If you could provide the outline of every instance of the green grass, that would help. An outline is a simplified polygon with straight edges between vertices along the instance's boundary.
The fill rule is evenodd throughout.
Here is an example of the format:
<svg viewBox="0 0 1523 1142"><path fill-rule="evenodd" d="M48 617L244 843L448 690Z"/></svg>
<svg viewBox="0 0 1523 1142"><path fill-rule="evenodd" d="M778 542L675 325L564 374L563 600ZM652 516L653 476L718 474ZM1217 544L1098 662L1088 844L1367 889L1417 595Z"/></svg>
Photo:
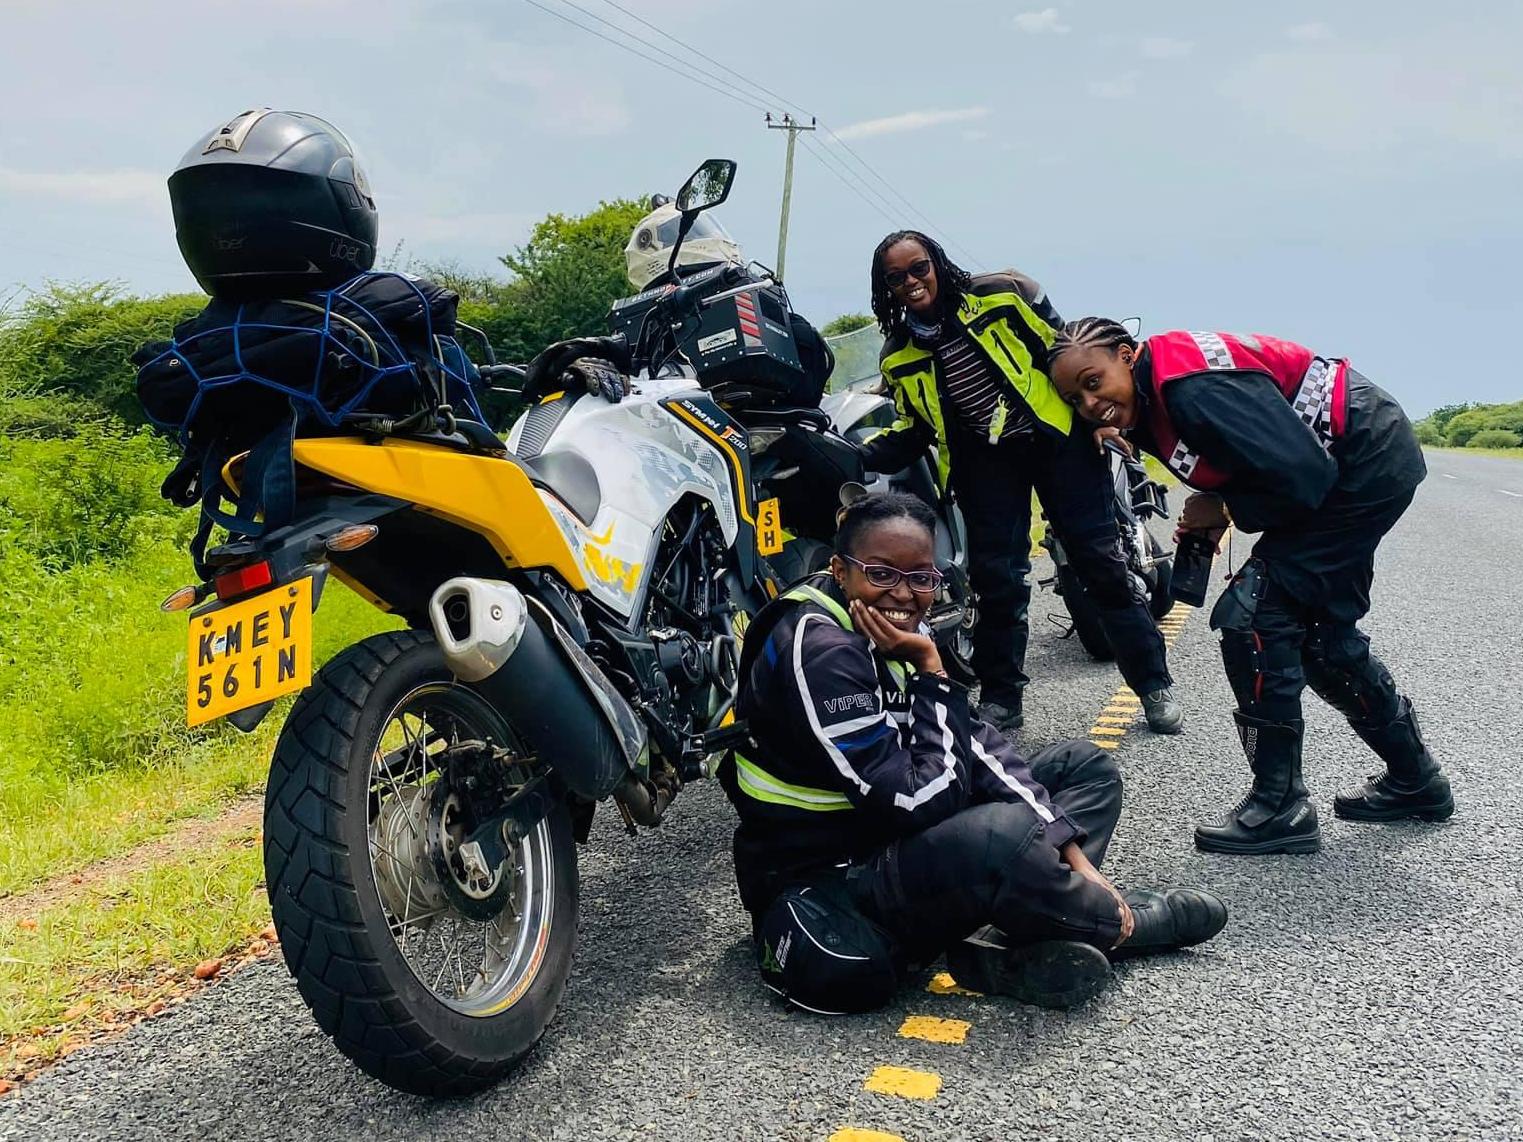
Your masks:
<svg viewBox="0 0 1523 1142"><path fill-rule="evenodd" d="M1523 460L1523 447L1515 448L1491 448L1453 447L1430 445L1424 445L1425 450L1442 452L1461 455L1480 455L1505 458L1516 460Z"/></svg>
<svg viewBox="0 0 1523 1142"><path fill-rule="evenodd" d="M0 780L0 892L20 890L34 881L67 872L167 831L182 818L214 813L226 800L259 786L288 701L271 713L255 735L244 737L223 722L190 731L184 724L186 616L160 613L158 601L190 578L188 559L176 544L148 544L120 562L93 561L50 574L16 555L0 556ZM331 580L314 623L314 659L317 664L364 635L397 624Z"/></svg>
<svg viewBox="0 0 1523 1142"><path fill-rule="evenodd" d="M262 888L262 863L255 830L251 829L211 846L176 855L174 859L89 886L73 896L0 929L0 1076L20 1074L50 1059L93 1032L112 1027L122 1017L185 990L189 971L199 962L245 947L269 922L268 904Z"/></svg>

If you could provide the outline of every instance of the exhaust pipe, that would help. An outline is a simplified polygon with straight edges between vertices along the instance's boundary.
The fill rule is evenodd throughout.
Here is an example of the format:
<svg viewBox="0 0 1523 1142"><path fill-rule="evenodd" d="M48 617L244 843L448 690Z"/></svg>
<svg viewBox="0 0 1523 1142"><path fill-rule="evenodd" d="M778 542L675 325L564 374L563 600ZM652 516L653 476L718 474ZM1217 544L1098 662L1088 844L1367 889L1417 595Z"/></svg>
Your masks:
<svg viewBox="0 0 1523 1142"><path fill-rule="evenodd" d="M643 724L606 676L542 604L505 582L464 577L446 581L433 595L429 608L434 634L452 671L500 710L572 792L590 800L602 800L625 784L646 788L639 776L648 766L648 742Z"/></svg>

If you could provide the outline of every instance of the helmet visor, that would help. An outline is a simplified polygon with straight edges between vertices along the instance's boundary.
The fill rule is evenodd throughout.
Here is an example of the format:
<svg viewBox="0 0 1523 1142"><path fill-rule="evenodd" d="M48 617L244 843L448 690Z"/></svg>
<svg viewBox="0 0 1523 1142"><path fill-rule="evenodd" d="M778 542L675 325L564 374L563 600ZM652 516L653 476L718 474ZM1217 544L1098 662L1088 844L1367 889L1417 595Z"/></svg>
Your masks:
<svg viewBox="0 0 1523 1142"><path fill-rule="evenodd" d="M701 239L718 239L726 241L733 241L722 225L709 212L698 215L684 239L686 241ZM668 248L676 242L681 222L679 214L660 223L656 230L657 244L661 247Z"/></svg>

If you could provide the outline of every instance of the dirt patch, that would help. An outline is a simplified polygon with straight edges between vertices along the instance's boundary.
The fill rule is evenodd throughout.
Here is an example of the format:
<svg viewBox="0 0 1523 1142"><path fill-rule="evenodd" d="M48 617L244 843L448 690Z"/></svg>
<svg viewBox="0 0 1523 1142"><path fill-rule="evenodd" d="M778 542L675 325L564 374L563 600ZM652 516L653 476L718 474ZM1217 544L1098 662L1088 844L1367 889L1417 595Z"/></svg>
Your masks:
<svg viewBox="0 0 1523 1142"><path fill-rule="evenodd" d="M57 876L24 891L0 896L0 924L11 924L77 894L83 889L158 864L170 863L178 854L218 843L225 838L258 826L262 820L263 793L238 799L217 817L190 819L166 834L111 857L92 863L73 873Z"/></svg>

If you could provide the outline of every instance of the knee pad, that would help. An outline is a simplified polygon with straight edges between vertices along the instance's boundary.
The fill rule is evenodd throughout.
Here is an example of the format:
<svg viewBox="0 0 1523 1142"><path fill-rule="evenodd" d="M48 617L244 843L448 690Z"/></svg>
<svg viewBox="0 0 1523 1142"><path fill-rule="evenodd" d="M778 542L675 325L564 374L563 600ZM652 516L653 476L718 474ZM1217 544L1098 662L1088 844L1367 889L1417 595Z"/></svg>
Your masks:
<svg viewBox="0 0 1523 1142"><path fill-rule="evenodd" d="M818 1014L852 1014L876 1009L887 1003L898 989L899 975L894 949L888 935L857 911L843 895L828 887L804 886L787 889L764 911L757 926L756 952L764 984L793 1005Z"/></svg>
<svg viewBox="0 0 1523 1142"><path fill-rule="evenodd" d="M1302 651L1303 666L1308 682L1321 697L1351 720L1386 725L1398 715L1399 695L1393 678L1380 659L1371 653L1368 638L1353 624L1315 623L1310 629Z"/></svg>

